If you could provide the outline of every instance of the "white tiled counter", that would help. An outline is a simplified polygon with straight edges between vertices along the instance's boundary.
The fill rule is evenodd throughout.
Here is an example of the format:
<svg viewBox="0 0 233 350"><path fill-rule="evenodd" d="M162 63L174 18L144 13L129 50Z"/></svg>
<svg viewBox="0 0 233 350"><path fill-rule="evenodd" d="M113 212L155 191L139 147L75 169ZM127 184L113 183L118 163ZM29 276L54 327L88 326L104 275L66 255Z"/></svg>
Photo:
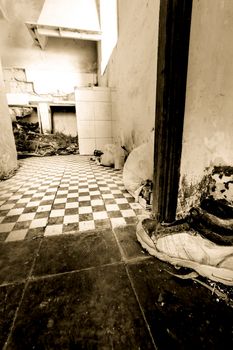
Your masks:
<svg viewBox="0 0 233 350"><path fill-rule="evenodd" d="M79 145L80 155L92 155L95 149L101 149L105 144L112 143L112 116L111 93L111 88L95 87L89 88L75 88L76 112L78 129Z"/></svg>

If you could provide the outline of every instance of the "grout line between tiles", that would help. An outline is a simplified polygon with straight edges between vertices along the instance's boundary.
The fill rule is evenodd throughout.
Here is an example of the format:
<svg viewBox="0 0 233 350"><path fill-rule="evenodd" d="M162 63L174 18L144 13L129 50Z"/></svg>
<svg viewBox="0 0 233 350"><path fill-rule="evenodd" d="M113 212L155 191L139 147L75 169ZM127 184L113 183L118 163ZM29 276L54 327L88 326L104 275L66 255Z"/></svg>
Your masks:
<svg viewBox="0 0 233 350"><path fill-rule="evenodd" d="M55 193L53 201L51 205L51 207L49 211L48 219L45 228L44 226L43 236L44 238L46 228L48 225L49 220L50 216L54 203L56 199L56 195L59 189L63 178L66 170L67 169L67 165L66 164L63 170L63 173L61 175L59 184L57 185L57 189Z"/></svg>
<svg viewBox="0 0 233 350"><path fill-rule="evenodd" d="M65 276L70 274L81 273L79 272L89 271L97 269L102 268L113 266L115 266L123 264L123 261L116 261L118 262L109 263L97 266L93 266L85 268L63 272L52 274L40 276L34 276L30 277L30 282L35 282L40 280L52 278L61 276Z"/></svg>
<svg viewBox="0 0 233 350"><path fill-rule="evenodd" d="M117 236L114 229L112 229L113 235L115 239L119 249L123 262L126 263L127 259L125 254L121 246Z"/></svg>
<svg viewBox="0 0 233 350"><path fill-rule="evenodd" d="M15 312L15 314L11 325L7 339L4 345L2 350L6 350L8 346L9 341L12 334L13 329L18 315L19 310L22 304L26 290L30 281L30 278L32 274L39 251L40 250L43 239L41 239L41 240L36 251L35 252L35 256L33 260L31 268L27 277L25 280L25 283L20 300Z"/></svg>
<svg viewBox="0 0 233 350"><path fill-rule="evenodd" d="M146 260L150 260L151 258L151 256L138 256L140 257L135 257L128 259L127 258L125 262L128 266L128 264L133 264L138 262L142 262Z"/></svg>
<svg viewBox="0 0 233 350"><path fill-rule="evenodd" d="M151 257L152 256L135 257L131 258L127 258L121 245L118 239L117 235L114 230L115 229L112 229L113 235L115 239L121 255L123 261L125 265L132 263L139 262L150 259ZM122 227L125 227L123 228L130 226L135 226L133 225L127 225Z"/></svg>
<svg viewBox="0 0 233 350"><path fill-rule="evenodd" d="M117 236L114 230L114 229L112 230L117 243L119 249L124 263L126 272L132 289L138 304L143 318L149 333L153 344L155 349L157 350L158 349L156 345L149 325L146 318L144 311L142 307L139 299L134 285L129 273L127 264L132 261L133 262L139 261L139 259L138 258L132 259L127 259L122 248L120 244ZM151 257L150 256L148 257L143 257L140 261L146 260Z"/></svg>
<svg viewBox="0 0 233 350"><path fill-rule="evenodd" d="M0 284L0 288L7 287L9 287L19 285L23 283L25 283L26 279L21 279L23 280L18 280L11 282L7 282Z"/></svg>
<svg viewBox="0 0 233 350"><path fill-rule="evenodd" d="M113 235L115 239L121 255L122 259L122 260L125 264L132 263L139 261L143 261L149 259L147 258L151 258L151 256L139 257L127 258L121 245L118 239L117 235L114 228L113 230L112 228ZM124 225L123 228L135 226L133 225ZM118 228L121 226L117 227Z"/></svg>
<svg viewBox="0 0 233 350"><path fill-rule="evenodd" d="M93 266L85 268L77 269L64 272L51 274L39 276L28 276L26 279L18 280L12 282L4 283L0 285L0 288L4 287L8 287L18 285L26 282L28 278L30 282L32 282L43 279L51 278L55 276L59 276L76 273L79 272L87 271L95 269L104 267L113 266L120 264L132 264L137 262L141 262L145 260L149 260L152 256L146 256L144 257L136 257L129 259L121 260L116 262L110 263L105 264L97 266ZM43 236L42 239L43 241ZM35 266L34 264L33 267Z"/></svg>
<svg viewBox="0 0 233 350"><path fill-rule="evenodd" d="M133 282L129 273L129 271L127 265L125 267L128 278L131 285L131 287L133 291L138 304L143 318L147 328L153 344L155 349L158 350L158 349L155 343L150 327L147 321L146 316L143 309L138 296Z"/></svg>

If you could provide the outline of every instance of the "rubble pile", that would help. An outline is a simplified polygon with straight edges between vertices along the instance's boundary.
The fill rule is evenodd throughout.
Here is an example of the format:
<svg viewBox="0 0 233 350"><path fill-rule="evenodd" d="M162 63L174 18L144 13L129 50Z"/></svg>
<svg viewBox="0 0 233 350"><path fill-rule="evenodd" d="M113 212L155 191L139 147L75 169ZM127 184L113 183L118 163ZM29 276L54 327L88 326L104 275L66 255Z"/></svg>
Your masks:
<svg viewBox="0 0 233 350"><path fill-rule="evenodd" d="M56 155L79 154L78 137L68 136L62 133L48 134L40 134L39 129L39 123L33 123L17 121L12 122L17 151L19 157L30 156L47 156Z"/></svg>

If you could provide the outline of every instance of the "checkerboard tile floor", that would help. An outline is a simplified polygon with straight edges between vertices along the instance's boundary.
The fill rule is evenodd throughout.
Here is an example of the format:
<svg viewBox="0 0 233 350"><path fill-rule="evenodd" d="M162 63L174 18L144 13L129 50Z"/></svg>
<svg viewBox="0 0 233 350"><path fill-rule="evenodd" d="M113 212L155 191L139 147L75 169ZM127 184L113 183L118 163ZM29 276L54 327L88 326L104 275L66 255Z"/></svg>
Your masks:
<svg viewBox="0 0 233 350"><path fill-rule="evenodd" d="M8 180L0 182L0 241L14 241L32 238L45 235L46 236L77 232L110 227L114 227L136 223L139 216L146 213L143 209L125 189L122 180L122 171L104 167L98 165L87 157L76 155L61 156L38 158L27 158L19 161L20 167L15 176Z"/></svg>

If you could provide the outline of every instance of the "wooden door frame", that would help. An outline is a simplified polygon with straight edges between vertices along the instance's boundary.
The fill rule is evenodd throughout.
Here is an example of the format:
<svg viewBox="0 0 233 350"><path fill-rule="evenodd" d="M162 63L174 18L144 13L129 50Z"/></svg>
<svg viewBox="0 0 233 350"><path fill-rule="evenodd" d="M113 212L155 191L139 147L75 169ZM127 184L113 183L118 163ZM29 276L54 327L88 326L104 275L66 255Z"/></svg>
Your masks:
<svg viewBox="0 0 233 350"><path fill-rule="evenodd" d="M160 0L159 28L158 43L157 68L157 80L156 99L155 122L154 163L153 200L153 216L159 222L170 222L174 220L176 215L177 201L179 184L183 129L185 106L186 87L188 60L192 7L192 0Z"/></svg>

